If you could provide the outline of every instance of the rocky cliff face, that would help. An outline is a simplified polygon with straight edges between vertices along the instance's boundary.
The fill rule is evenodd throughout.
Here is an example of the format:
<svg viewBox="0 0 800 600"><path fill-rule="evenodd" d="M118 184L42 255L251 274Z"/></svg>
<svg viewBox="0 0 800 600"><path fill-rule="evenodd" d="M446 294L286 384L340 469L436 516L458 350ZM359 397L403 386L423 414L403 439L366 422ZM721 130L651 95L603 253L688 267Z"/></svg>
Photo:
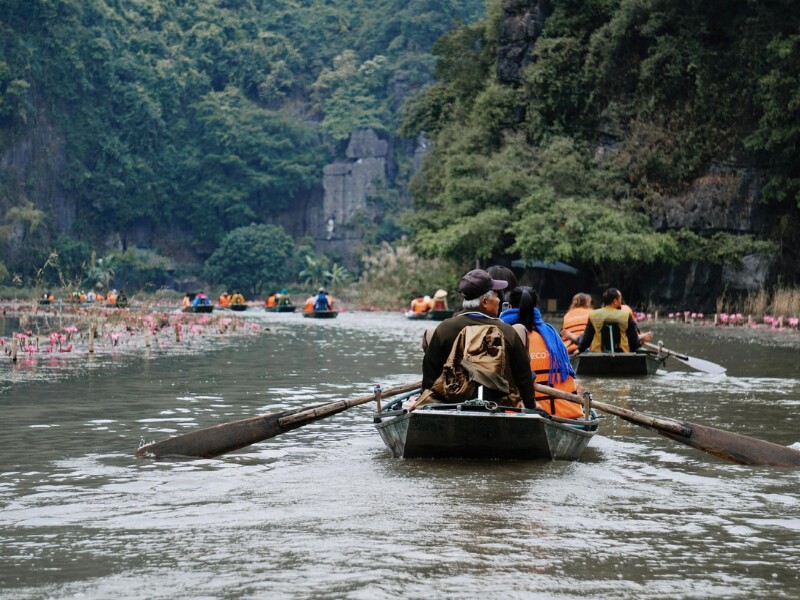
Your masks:
<svg viewBox="0 0 800 600"><path fill-rule="evenodd" d="M7 144L0 144L0 148L6 148L0 152L0 215L5 216L9 208L29 202L36 208L52 216L53 225L58 234L69 231L76 219L77 209L75 204L65 193L62 185L66 172L66 161L63 137L54 126L43 118ZM12 232L9 251L12 257L19 249L16 244L23 242L22 238Z"/></svg>
<svg viewBox="0 0 800 600"><path fill-rule="evenodd" d="M369 129L352 132L344 157L335 160L323 168L321 189L307 198L306 202L275 218L273 222L281 225L295 238L306 236L313 238L317 250L341 259L349 266L353 263L362 240L362 231L360 227L365 221L372 221L380 216L376 208L369 203L368 198L389 182L392 167L392 149L389 141L380 139L374 130Z"/></svg>
<svg viewBox="0 0 800 600"><path fill-rule="evenodd" d="M651 209L651 222L657 230L686 228L701 234L712 234L718 231L753 234L758 237L767 237L773 220L766 205L761 203L761 194L765 181L764 173L756 169L715 166L711 165L705 175L692 182L686 192L677 196L665 198ZM751 256L745 258L742 265L717 266L700 263L690 263L671 268L656 269L640 279L640 287L637 291L642 302L656 305L713 310L716 299L723 294L736 295L759 289L774 277L772 270L775 262L771 257ZM532 59L534 45L542 32L547 18L552 11L547 0L505 0L498 34L497 75L500 80L511 84L521 82L523 69ZM605 132L598 131L598 154L614 151L615 141Z"/></svg>

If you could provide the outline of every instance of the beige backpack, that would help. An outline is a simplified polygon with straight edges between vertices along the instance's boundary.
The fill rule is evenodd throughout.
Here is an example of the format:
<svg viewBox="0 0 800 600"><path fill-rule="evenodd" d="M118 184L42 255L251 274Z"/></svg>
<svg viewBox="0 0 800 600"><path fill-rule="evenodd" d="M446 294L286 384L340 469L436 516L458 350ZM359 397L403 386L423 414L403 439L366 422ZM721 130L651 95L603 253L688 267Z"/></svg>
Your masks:
<svg viewBox="0 0 800 600"><path fill-rule="evenodd" d="M523 406L518 389L514 385L507 359L506 339L496 325L471 325L464 328L456 338L442 372L430 389L423 392L410 410L429 403L457 403L476 398L478 394L478 386L483 386L502 392L507 397L499 403L507 406L518 407Z"/></svg>

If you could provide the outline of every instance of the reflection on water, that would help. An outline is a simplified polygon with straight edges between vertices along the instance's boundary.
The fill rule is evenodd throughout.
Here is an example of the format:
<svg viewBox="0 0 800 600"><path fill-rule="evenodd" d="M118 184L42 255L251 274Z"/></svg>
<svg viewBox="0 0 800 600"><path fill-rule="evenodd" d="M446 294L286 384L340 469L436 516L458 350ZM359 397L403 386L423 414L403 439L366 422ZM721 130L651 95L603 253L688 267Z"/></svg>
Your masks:
<svg viewBox="0 0 800 600"><path fill-rule="evenodd" d="M4 427L0 459L0 585L3 598L82 596L86 598L131 597L470 597L759 598L798 597L800 582L796 569L800 524L799 471L740 467L676 443L615 418L606 418L580 463L393 459L372 427L368 404L215 460L136 461L132 455L139 442L270 411L370 392L373 383L390 385L419 379L421 324L393 314L342 313L337 320L308 322L298 315L252 314L271 330L200 354L146 358L142 353L33 366L6 372L7 385L0 396ZM786 444L800 440L792 417L800 399L797 350L715 339L710 333L667 327L658 332L668 347L729 366L728 377L711 378L668 361L668 369L649 379L586 379L596 398L665 416L678 416Z"/></svg>

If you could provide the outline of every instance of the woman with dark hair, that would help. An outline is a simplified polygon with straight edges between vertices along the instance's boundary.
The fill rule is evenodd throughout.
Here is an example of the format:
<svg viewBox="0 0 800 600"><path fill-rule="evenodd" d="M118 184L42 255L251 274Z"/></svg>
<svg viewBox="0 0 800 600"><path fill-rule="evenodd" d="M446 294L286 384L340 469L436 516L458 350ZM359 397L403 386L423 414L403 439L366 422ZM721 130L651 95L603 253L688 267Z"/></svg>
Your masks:
<svg viewBox="0 0 800 600"><path fill-rule="evenodd" d="M526 287L517 287L506 295L511 307L499 315L501 320L512 325L517 324L523 325L528 333L528 349L532 374L535 383L546 385L570 393L576 393L577 388L568 354L559 334L553 327L543 321L540 311L536 306L539 294ZM583 411L580 405L553 397L535 390L534 396L537 408L559 417L575 419L583 418Z"/></svg>
<svg viewBox="0 0 800 600"><path fill-rule="evenodd" d="M503 296L503 301L508 302L508 294L518 287L517 278L511 269L507 267L499 265L493 265L487 269L487 271L493 280L500 280L505 281L509 284Z"/></svg>

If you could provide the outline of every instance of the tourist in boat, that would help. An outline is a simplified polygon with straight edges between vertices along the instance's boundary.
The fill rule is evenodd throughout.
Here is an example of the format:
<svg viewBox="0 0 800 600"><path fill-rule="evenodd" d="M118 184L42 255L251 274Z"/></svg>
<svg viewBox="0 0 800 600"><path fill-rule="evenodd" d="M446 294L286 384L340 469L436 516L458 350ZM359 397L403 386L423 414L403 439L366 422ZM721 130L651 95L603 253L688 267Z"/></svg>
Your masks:
<svg viewBox="0 0 800 600"><path fill-rule="evenodd" d="M192 307L205 306L211 304L206 294L202 292L198 292L191 304Z"/></svg>
<svg viewBox="0 0 800 600"><path fill-rule="evenodd" d="M331 300L324 288L320 288L317 295L314 300L313 309L314 312L329 311L333 309Z"/></svg>
<svg viewBox="0 0 800 600"><path fill-rule="evenodd" d="M231 297L231 305L241 305L245 304L245 299L243 295L236 289Z"/></svg>
<svg viewBox="0 0 800 600"><path fill-rule="evenodd" d="M278 295L277 291L271 291L265 300L265 308L270 309L274 309L277 305Z"/></svg>
<svg viewBox="0 0 800 600"><path fill-rule="evenodd" d="M306 299L304 307L304 312L309 313L314 312L314 304L316 300L317 296L313 295L309 297Z"/></svg>
<svg viewBox="0 0 800 600"><path fill-rule="evenodd" d="M447 300L447 293L444 289L440 289L435 292L432 301L432 310L449 310Z"/></svg>
<svg viewBox="0 0 800 600"><path fill-rule="evenodd" d="M580 353L589 350L595 352L635 352L642 343L651 341L653 337L652 332L640 333L631 313L622 309L622 294L617 288L608 288L602 296L603 304L602 308L590 311L587 325L578 342L578 349Z"/></svg>
<svg viewBox="0 0 800 600"><path fill-rule="evenodd" d="M569 333L574 337L578 337L585 331L589 316L592 300L590 295L585 293L579 293L573 296L572 302L566 314L563 316L561 334L563 343L565 344L569 353L573 354L578 352L578 344L566 335Z"/></svg>
<svg viewBox="0 0 800 600"><path fill-rule="evenodd" d="M427 301L422 294L416 293L412 299L410 307L410 312L415 315L424 315L428 313L431 309L431 305L429 296Z"/></svg>
<svg viewBox="0 0 800 600"><path fill-rule="evenodd" d="M92 290L90 290L87 294L87 302L92 303L96 302L97 297L96 293Z"/></svg>
<svg viewBox="0 0 800 600"><path fill-rule="evenodd" d="M228 308L231 303L231 291L227 290L220 294L218 299L218 303L221 308Z"/></svg>
<svg viewBox="0 0 800 600"><path fill-rule="evenodd" d="M182 305L183 309L186 309L190 307L194 298L194 294L186 293L184 297L183 296Z"/></svg>
<svg viewBox="0 0 800 600"><path fill-rule="evenodd" d="M530 360L530 367L535 383L552 387L568 393L577 394L577 387L567 351L557 331L550 325L544 322L537 306L538 294L526 287L518 287L507 294L511 308L501 314L501 319L505 322L514 325L521 324L527 332L527 347ZM583 418L583 411L581 406L575 403L553 397L543 392L535 391L534 396L537 408L555 416L574 419Z"/></svg>
<svg viewBox="0 0 800 600"><path fill-rule="evenodd" d="M471 349L485 348L487 344L493 349L492 353L476 351L470 354L471 362L479 368L474 369L474 383L484 383L484 399L494 401L506 406L534 408L533 388L528 355L522 339L513 328L498 318L501 299L499 295L508 285L506 281L495 280L484 270L477 269L467 273L460 282L459 291L464 297L463 310L452 317L443 321L435 328L427 344L423 361L422 393L414 406L432 402L452 401L450 381L444 382L449 375L463 369L459 358L465 350L462 346L469 344ZM465 394L471 388L462 386ZM475 345L468 339L475 339Z"/></svg>
<svg viewBox="0 0 800 600"><path fill-rule="evenodd" d="M510 268L500 265L493 265L488 268L487 271L493 279L505 281L509 284L501 299L501 310L505 310L508 306L504 306L508 300L505 296L513 290L517 288L518 284L516 276Z"/></svg>
<svg viewBox="0 0 800 600"><path fill-rule="evenodd" d="M106 297L106 304L109 305L116 305L117 299L117 290L110 290L107 296Z"/></svg>
<svg viewBox="0 0 800 600"><path fill-rule="evenodd" d="M277 306L292 306L291 299L286 288L283 288L280 294L277 295L276 302Z"/></svg>

